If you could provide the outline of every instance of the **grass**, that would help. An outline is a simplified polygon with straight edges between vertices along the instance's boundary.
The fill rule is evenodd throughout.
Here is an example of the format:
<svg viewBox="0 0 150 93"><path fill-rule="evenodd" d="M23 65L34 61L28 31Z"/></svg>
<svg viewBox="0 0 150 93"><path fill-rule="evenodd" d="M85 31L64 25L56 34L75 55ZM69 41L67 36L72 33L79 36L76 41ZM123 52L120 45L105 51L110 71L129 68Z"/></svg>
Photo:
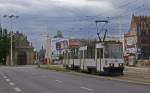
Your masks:
<svg viewBox="0 0 150 93"><path fill-rule="evenodd" d="M64 69L62 65L40 65L40 68L45 69L58 71L66 71L65 67Z"/></svg>

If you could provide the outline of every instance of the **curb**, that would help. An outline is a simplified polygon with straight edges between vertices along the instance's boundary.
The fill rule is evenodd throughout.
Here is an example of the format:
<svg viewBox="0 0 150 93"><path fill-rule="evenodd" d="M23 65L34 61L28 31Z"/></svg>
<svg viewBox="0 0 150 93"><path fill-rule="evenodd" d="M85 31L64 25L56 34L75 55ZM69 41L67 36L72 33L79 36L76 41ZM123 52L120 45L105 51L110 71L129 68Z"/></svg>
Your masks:
<svg viewBox="0 0 150 93"><path fill-rule="evenodd" d="M131 69L140 70L145 70L146 71L150 69L148 68L136 67L126 67L128 66L124 67L127 69Z"/></svg>

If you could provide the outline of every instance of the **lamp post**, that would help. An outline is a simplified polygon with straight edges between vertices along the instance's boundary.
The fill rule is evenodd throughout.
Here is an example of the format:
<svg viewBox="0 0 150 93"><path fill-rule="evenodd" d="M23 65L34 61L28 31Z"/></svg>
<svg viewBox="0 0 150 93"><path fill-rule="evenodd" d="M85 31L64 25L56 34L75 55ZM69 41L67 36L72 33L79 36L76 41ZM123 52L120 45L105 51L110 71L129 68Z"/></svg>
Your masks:
<svg viewBox="0 0 150 93"><path fill-rule="evenodd" d="M10 42L10 46L11 44L10 49L10 65L14 66L12 65L14 65L13 62L13 51L12 53L13 44L12 46L13 40L12 41L13 37L13 34L12 21L15 17L16 18L20 17L12 14L10 15L5 15L2 17L7 18L11 19L10 20L10 40L11 38Z"/></svg>

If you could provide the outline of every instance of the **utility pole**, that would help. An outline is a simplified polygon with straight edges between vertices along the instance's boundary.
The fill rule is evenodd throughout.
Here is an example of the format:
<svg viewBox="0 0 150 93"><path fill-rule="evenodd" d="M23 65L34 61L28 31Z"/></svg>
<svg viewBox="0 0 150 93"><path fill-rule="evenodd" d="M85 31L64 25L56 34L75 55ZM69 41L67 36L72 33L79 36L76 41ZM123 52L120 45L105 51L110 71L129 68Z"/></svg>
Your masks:
<svg viewBox="0 0 150 93"><path fill-rule="evenodd" d="M47 63L49 66L52 61L52 55L51 57L52 53L51 46L51 42L50 33L47 33L47 35L43 36L47 38L45 44L46 53L45 54L45 58L47 59Z"/></svg>
<svg viewBox="0 0 150 93"><path fill-rule="evenodd" d="M13 48L12 50L13 46L12 44L13 42L13 31L12 22L13 18L17 18L16 19L20 16L12 15L14 14L10 15L5 15L2 17L7 18L7 16L10 20L10 26L11 24L10 30L11 28L10 33L10 38L11 38L10 43L11 47L10 45L10 65L13 66L14 65L13 60Z"/></svg>
<svg viewBox="0 0 150 93"><path fill-rule="evenodd" d="M35 57L35 61L38 67L40 67L40 64L38 51L37 47L35 47L35 52L36 53ZM37 45L37 39L35 39L35 46Z"/></svg>

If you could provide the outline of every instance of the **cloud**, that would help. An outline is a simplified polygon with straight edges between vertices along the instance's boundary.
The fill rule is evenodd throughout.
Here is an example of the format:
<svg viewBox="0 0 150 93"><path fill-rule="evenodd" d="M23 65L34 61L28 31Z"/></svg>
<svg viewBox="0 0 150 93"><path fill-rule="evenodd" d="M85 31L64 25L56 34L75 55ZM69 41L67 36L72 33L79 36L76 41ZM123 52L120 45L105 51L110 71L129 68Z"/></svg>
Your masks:
<svg viewBox="0 0 150 93"><path fill-rule="evenodd" d="M83 10L88 9L89 11L93 11L102 13L105 12L105 13L109 11L114 9L114 8L111 2L109 2L105 0L96 1L92 0L94 1L91 0L55 0L55 2L57 1L57 3L55 3L57 5L68 8L74 8L78 10L82 10L83 8Z"/></svg>
<svg viewBox="0 0 150 93"><path fill-rule="evenodd" d="M16 20L13 20L13 29L15 30L19 30L28 35L28 38L32 39L34 42L33 38L42 38L38 36L38 34L44 32L45 34L48 30L53 35L55 34L57 30L61 30L68 36L74 35L74 37L82 37L95 36L96 33L94 21L96 20L105 19L109 16L109 17L121 15L121 23L123 27L121 28L124 28L124 23L126 27L126 29L128 29L127 25L129 24L131 15L136 11L141 11L136 13L137 15L140 14L150 14L145 11L149 10L143 10L143 6L141 5L144 5L144 9L148 8L149 6L150 1L148 0L118 0L0 0L0 12L1 16L5 14L13 14L21 16ZM110 34L118 34L117 32L119 22L119 18L117 16L116 19L110 20L110 26L111 26L109 35ZM9 20L3 19L2 18L2 22L4 26L9 28L10 24ZM127 31L128 30L123 30L123 32ZM141 6L140 10L138 8ZM117 30L112 30L115 29ZM35 35L30 35L33 34Z"/></svg>
<svg viewBox="0 0 150 93"><path fill-rule="evenodd" d="M24 13L35 14L43 11L44 12L52 12L52 15L56 16L57 13L63 13L59 11L69 12L68 13L68 15L72 15L73 14L69 11L67 10L72 9L74 9L72 8L79 10L88 10L92 12L93 12L93 11L102 13L103 12L107 12L113 9L113 5L110 2L102 0L100 1L84 0L1 0L0 2L0 6L1 10L4 10L6 12L7 9L7 12L13 11L14 12Z"/></svg>

